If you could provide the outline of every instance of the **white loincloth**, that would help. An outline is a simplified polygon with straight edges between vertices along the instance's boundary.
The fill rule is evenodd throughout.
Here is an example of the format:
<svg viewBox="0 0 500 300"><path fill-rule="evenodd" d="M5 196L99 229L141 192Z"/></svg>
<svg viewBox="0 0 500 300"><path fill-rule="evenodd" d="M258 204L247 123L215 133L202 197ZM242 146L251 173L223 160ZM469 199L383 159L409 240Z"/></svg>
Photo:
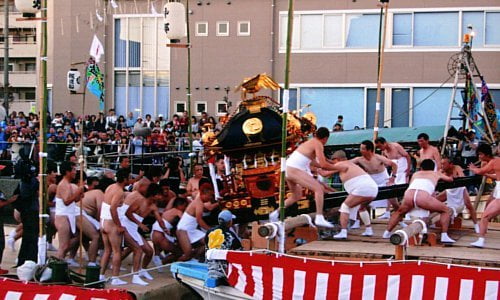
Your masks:
<svg viewBox="0 0 500 300"><path fill-rule="evenodd" d="M350 179L344 182L344 187L346 191L350 194L358 196L367 197L371 197L375 198L378 193L378 188L376 184L372 178L369 175L365 174Z"/></svg>
<svg viewBox="0 0 500 300"><path fill-rule="evenodd" d="M407 171L409 166L408 165L406 157L402 157L398 159L393 159L392 161L397 164L397 171L395 180L394 184L403 184L407 183L407 179L406 172Z"/></svg>
<svg viewBox="0 0 500 300"><path fill-rule="evenodd" d="M126 230L129 234L139 246L143 246L144 242L142 237L139 233L138 231L139 225L132 221L127 217L125 216L125 212L126 212L129 206L130 205L124 204L123 204L121 210L123 214L123 216L121 216L121 220L120 220L122 225ZM133 215L139 222L143 222L143 217L140 216L135 213L133 213Z"/></svg>
<svg viewBox="0 0 500 300"><path fill-rule="evenodd" d="M431 195L435 192L435 186L432 182L431 180L423 178L415 178L410 184L408 188L409 191L411 189L424 191Z"/></svg>
<svg viewBox="0 0 500 300"><path fill-rule="evenodd" d="M464 207L464 192L466 188L464 187L457 187L459 188L447 189L446 192L446 199L447 197L446 203L448 207L453 208L454 208L457 213L461 213Z"/></svg>
<svg viewBox="0 0 500 300"><path fill-rule="evenodd" d="M82 211L82 215L87 218L88 221L92 224L95 229L99 231L101 227L100 223L94 218L91 216L83 209Z"/></svg>
<svg viewBox="0 0 500 300"><path fill-rule="evenodd" d="M500 181L496 181L495 189L494 190L493 195L494 199L500 199Z"/></svg>
<svg viewBox="0 0 500 300"><path fill-rule="evenodd" d="M185 212L184 212L177 226L177 230L182 230L186 231L191 244L195 243L204 238L205 236L205 232L199 229L198 228L198 223L196 219L196 218Z"/></svg>
<svg viewBox="0 0 500 300"><path fill-rule="evenodd" d="M70 225L70 227L72 234L76 234L76 216L75 212L76 210L76 206L75 201L68 205L65 205L63 199L61 199L57 197L54 198L55 202L55 215L58 216L66 216Z"/></svg>
<svg viewBox="0 0 500 300"><path fill-rule="evenodd" d="M289 157L286 161L286 165L288 169L288 167L292 167L306 172L307 173L312 176L312 171L311 173L310 167L311 159L299 152L298 151L294 151Z"/></svg>
<svg viewBox="0 0 500 300"><path fill-rule="evenodd" d="M390 178L388 173L386 169L385 168L382 172L374 174L369 174L370 176L374 181L377 185L379 187L383 187L387 186L387 182ZM383 207L387 207L387 199L379 199L381 200L376 200L371 202L370 205L372 208Z"/></svg>
<svg viewBox="0 0 500 300"><path fill-rule="evenodd" d="M152 231L156 231L164 234L165 238L172 243L174 243L176 242L176 238L170 235L163 231L158 222L157 220L153 225L152 227ZM165 226L168 230L171 230L173 227L169 222L163 219Z"/></svg>

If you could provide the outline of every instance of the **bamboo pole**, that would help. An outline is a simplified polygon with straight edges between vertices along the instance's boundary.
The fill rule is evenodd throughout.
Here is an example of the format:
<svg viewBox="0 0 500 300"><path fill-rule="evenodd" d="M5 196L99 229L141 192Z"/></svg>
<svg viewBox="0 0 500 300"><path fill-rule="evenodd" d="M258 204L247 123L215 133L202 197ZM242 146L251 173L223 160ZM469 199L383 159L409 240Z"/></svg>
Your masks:
<svg viewBox="0 0 500 300"><path fill-rule="evenodd" d="M47 13L47 0L42 0L41 17L42 21L41 28L42 40L41 38L40 59L40 78L39 83L41 88L39 91L39 118L40 122L39 147L39 204L40 216L44 216L47 203L47 186L46 181L47 155L46 150L47 146L46 141L46 118L48 101L47 82ZM39 217L39 245L46 245L45 224L43 217ZM42 257L39 255L43 260L47 259L45 255ZM44 264L45 261L38 262ZM46 253L46 249L42 250Z"/></svg>
<svg viewBox="0 0 500 300"><path fill-rule="evenodd" d="M87 82L88 78L87 77L87 65L85 65L85 71L84 69L85 74L84 79L84 89L82 95L82 115L80 129L80 142L79 149L80 153L79 157L80 171L79 173L80 177L80 187L84 186L84 171L85 167L84 146L83 142L84 138L84 126L85 122L84 121L86 96ZM84 203L80 202L79 220L80 224L79 241L79 272L82 273L83 263L83 204Z"/></svg>
<svg viewBox="0 0 500 300"><path fill-rule="evenodd" d="M186 0L186 17L187 39L187 69L188 67L187 74L187 102L188 120L187 125L188 123L188 130L190 161L190 174L193 174L194 162L193 164L194 158L191 154L193 151L193 141L191 121L191 62L191 47L190 38L189 5L189 0Z"/></svg>
<svg viewBox="0 0 500 300"><path fill-rule="evenodd" d="M282 129L281 162L280 182L279 191L280 222L284 222L285 216L285 181L287 138L287 117L288 113L289 91L289 82L291 49L293 33L293 22L294 0L289 0L288 7L288 23L287 30L286 53L285 78L283 97L283 106ZM279 247L279 252L284 253L284 240Z"/></svg>
<svg viewBox="0 0 500 300"><path fill-rule="evenodd" d="M379 47L380 51L378 68L377 92L377 97L376 102L374 122L374 127L373 140L377 139L379 130L378 126L380 115L381 88L383 76L384 53L386 36L387 26L387 19L389 3L384 1L383 6L385 10L384 17L384 24L383 29L383 33L382 37L381 46Z"/></svg>

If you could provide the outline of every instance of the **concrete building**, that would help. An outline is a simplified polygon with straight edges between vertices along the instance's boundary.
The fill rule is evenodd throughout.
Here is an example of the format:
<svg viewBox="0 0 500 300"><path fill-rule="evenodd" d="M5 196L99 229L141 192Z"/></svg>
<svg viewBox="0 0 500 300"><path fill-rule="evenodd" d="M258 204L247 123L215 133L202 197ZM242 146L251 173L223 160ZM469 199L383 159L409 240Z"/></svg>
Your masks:
<svg viewBox="0 0 500 300"><path fill-rule="evenodd" d="M109 1L75 1L55 0L49 2L49 81L52 91L52 111L70 110L81 112L81 95L69 95L65 86L66 73L72 63L86 60L94 32L104 42L106 56L100 67L106 72L106 108L117 108L118 115L131 111L138 115L153 114L171 115L186 109L187 50L178 48L167 49L162 16L152 14L152 6L160 13L166 1L134 1L116 0L118 7L113 8ZM414 126L443 124L450 99L452 81L448 72L449 57L460 51L461 37L471 23L476 34L473 43L474 57L497 102L500 101L500 3L496 0L445 0L441 1L399 0L390 2L384 67L382 113L379 126ZM317 114L320 125L331 128L338 114L344 115L345 128L372 127L376 94L379 9L375 0L342 0L336 1L296 0L291 75L291 107L295 108L310 104L310 109ZM226 111L225 96L235 106L240 96L232 91L244 78L265 72L282 84L284 80L286 16L288 0L190 0L190 29L192 40L192 110L194 115L205 111L214 116ZM98 108L95 97L88 95L86 113L96 113ZM95 11L105 19L100 23Z"/></svg>
<svg viewBox="0 0 500 300"><path fill-rule="evenodd" d="M20 13L16 11L13 2L10 7L9 23L9 92L11 95L9 106L9 111L21 111L28 112L36 110L37 62L37 58L39 55L39 49L37 43L37 26L36 22L30 21L22 21L16 20L22 17ZM2 2L0 8L2 12L0 19L0 43L1 47L0 54L0 85L2 89L0 92L0 100L3 104L4 94L3 95L4 78L4 38L4 7Z"/></svg>

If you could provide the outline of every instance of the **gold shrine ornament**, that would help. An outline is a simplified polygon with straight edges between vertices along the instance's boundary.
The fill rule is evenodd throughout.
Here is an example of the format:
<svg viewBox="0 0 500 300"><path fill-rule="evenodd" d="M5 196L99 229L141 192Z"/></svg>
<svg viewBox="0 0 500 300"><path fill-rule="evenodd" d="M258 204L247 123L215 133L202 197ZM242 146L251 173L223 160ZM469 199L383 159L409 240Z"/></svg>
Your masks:
<svg viewBox="0 0 500 300"><path fill-rule="evenodd" d="M243 123L242 128L243 132L247 135L254 135L259 133L262 131L263 127L262 121L258 118L252 118L248 119Z"/></svg>

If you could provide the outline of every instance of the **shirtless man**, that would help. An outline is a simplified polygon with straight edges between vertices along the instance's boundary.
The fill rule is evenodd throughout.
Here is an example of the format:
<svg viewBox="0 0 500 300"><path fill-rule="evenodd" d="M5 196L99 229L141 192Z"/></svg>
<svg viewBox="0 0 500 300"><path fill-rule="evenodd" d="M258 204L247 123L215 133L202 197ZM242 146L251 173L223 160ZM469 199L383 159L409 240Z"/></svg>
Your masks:
<svg viewBox="0 0 500 300"><path fill-rule="evenodd" d="M168 179L161 179L159 183L160 188L161 186L162 192L162 200L157 204L159 208L160 213L161 213L165 210L172 208L174 199L178 196L170 189L170 185Z"/></svg>
<svg viewBox="0 0 500 300"><path fill-rule="evenodd" d="M492 194L493 199L487 206L482 216L479 227L480 227L479 237L477 241L471 243L471 246L482 248L484 247L485 239L489 221L493 218L500 214L500 158L493 156L491 145L484 144L480 144L476 151L482 164L481 168L476 167L473 163L469 165L469 170L479 175L485 175L496 180L495 188Z"/></svg>
<svg viewBox="0 0 500 300"><path fill-rule="evenodd" d="M195 164L194 167L194 176L189 179L186 187L188 195L189 196L193 199L196 198L198 191L198 185L199 181L203 176L203 165L201 164Z"/></svg>
<svg viewBox="0 0 500 300"><path fill-rule="evenodd" d="M113 253L112 262L112 276L111 285L123 285L128 283L118 278L120 270L121 260L121 247L125 228L121 225L120 215L118 211L122 206L125 195L124 189L128 184L129 176L130 174L128 169L119 169L116 173L116 183L108 186L105 192L101 208L101 215L100 215L102 230L102 235L104 246L104 251L101 260L101 273L100 280L104 280L106 269L107 269L111 252Z"/></svg>
<svg viewBox="0 0 500 300"><path fill-rule="evenodd" d="M83 223L77 222L78 228L82 231L85 236L91 240L90 245L88 249L89 266L97 266L97 253L99 248L100 236L100 216L101 206L104 199L104 193L99 189L92 189L92 190L85 192L82 201L80 201L80 206L82 207ZM79 207L77 212L79 215Z"/></svg>
<svg viewBox="0 0 500 300"><path fill-rule="evenodd" d="M190 259L194 256L201 255L204 251L204 245L203 241L206 233L202 230L207 230L211 227L203 220L204 204L205 203L213 202L215 200L214 191L212 184L207 178L201 178L199 184L199 192L197 196L188 206L184 212L178 224L176 233L179 245L181 247L183 254L178 260L181 261L186 261ZM201 230L197 228L201 226ZM194 246L195 251L192 250Z"/></svg>
<svg viewBox="0 0 500 300"><path fill-rule="evenodd" d="M61 164L60 170L63 177L56 190L55 203L55 225L58 233L59 247L56 257L60 259L64 259L68 251L77 243L78 239L76 235L76 213L77 209L76 204L80 200L83 195L83 187L76 188L70 183L75 179L76 173L75 164L66 161Z"/></svg>
<svg viewBox="0 0 500 300"><path fill-rule="evenodd" d="M465 206L468 210L474 225L475 233L479 233L479 224L477 223L477 219L476 212L470 200L470 197L466 187L459 187L443 191L436 196L436 198L444 203L446 200L446 205L454 210L455 216L461 213ZM463 170L459 165L459 162L455 162L448 158L443 156L442 161L441 171L446 175L454 178L461 177L465 177Z"/></svg>
<svg viewBox="0 0 500 300"><path fill-rule="evenodd" d="M369 203L378 195L378 187L374 180L360 167L352 162L347 160L345 152L341 150L338 150L331 156L334 163L335 170L330 172L331 174L338 172L345 189L349 194L342 204L339 210L341 214L340 216L341 232L334 236L334 239L347 239L347 228L350 215L356 215L360 205Z"/></svg>
<svg viewBox="0 0 500 300"><path fill-rule="evenodd" d="M133 192L126 197L124 206L129 206L125 213L125 217L122 223L126 227L125 238L125 243L132 248L133 254L133 272L139 272L139 276L143 277L149 280L153 280L153 277L145 270L151 261L153 254L153 250L147 241L139 234L138 229L139 228L146 232L150 229L142 223L143 219L151 214L153 214L157 220L161 222L162 220L155 203L161 199L162 195L161 189L157 184L151 183L146 179L139 180L140 186L138 190ZM165 232L169 232L163 222L159 224L161 229ZM141 280L140 282L132 282L143 285L148 283ZM142 269L141 266L141 257L144 252L144 257L142 260ZM142 195L142 189L145 185L145 191Z"/></svg>
<svg viewBox="0 0 500 300"><path fill-rule="evenodd" d="M454 243L455 241L449 237L447 233L450 220L449 209L445 204L433 197L435 190L435 188L439 180L443 180L448 182L452 182L453 178L445 175L442 173L433 171L435 170L434 162L430 159L424 159L420 164L421 171L416 172L413 176L409 186L404 195L403 202L397 211L393 213L390 219L386 230L383 235L383 238L390 239L391 232L398 222L401 221L402 216L415 208L419 208L427 211L440 213L440 222L442 227L441 242L444 243Z"/></svg>
<svg viewBox="0 0 500 300"><path fill-rule="evenodd" d="M185 210L188 205L188 201L184 198L177 197L173 202L173 207L170 209L165 211L162 215L163 222L165 226L169 231L169 233L165 232L160 226L158 221L153 224L152 231L152 240L155 247L156 255L153 259L153 261L158 260L160 265L170 263L174 261L182 255L178 246L175 231L177 225ZM160 251L170 254L162 259L160 255Z"/></svg>
<svg viewBox="0 0 500 300"><path fill-rule="evenodd" d="M315 221L316 226L330 228L334 226L326 220L323 215L324 190L322 185L313 177L310 169L310 165L328 170L336 170L333 164L327 162L324 153L324 147L329 137L329 132L327 128L321 127L315 132L315 137L301 144L290 156L286 162L286 180L291 192L290 197L285 202L285 208L298 201L302 196L302 188L307 188L315 193L316 212ZM277 220L279 216L279 209L271 213L269 217L271 221Z"/></svg>
<svg viewBox="0 0 500 300"><path fill-rule="evenodd" d="M421 162L426 159L430 159L434 161L435 167L434 171L438 171L438 169L441 165L441 156L437 148L429 144L429 136L425 133L420 133L417 138L417 141L421 149L418 150L419 157L419 161Z"/></svg>
<svg viewBox="0 0 500 300"><path fill-rule="evenodd" d="M56 166L48 166L47 173L47 183L48 187L47 191L48 197L48 201L47 205L49 216L49 221L47 225L47 251L57 251L57 249L53 246L52 241L54 238L56 233L55 220L55 202L54 200L56 195L57 187L57 171Z"/></svg>
<svg viewBox="0 0 500 300"><path fill-rule="evenodd" d="M389 185L393 185L396 177L398 167L396 163L381 155L374 153L374 143L368 140L366 140L361 143L360 147L361 157L357 157L351 160L354 163L358 165L368 173L379 187L383 187ZM366 209L367 203L366 204L361 205L359 211L360 218L366 226L366 230L361 234L364 236L373 236L373 231L371 227L370 215ZM379 200L369 203L373 207L388 207L387 200ZM395 197L388 200L396 208L400 207L396 198ZM392 174L390 177L385 167L392 167Z"/></svg>
<svg viewBox="0 0 500 300"><path fill-rule="evenodd" d="M387 142L384 137L380 137L375 140L375 144L376 148L382 150L382 155L386 157L396 163L398 167L397 169L396 178L394 182L396 184L406 184L410 174L412 162L411 161L411 157L399 143L391 142Z"/></svg>

